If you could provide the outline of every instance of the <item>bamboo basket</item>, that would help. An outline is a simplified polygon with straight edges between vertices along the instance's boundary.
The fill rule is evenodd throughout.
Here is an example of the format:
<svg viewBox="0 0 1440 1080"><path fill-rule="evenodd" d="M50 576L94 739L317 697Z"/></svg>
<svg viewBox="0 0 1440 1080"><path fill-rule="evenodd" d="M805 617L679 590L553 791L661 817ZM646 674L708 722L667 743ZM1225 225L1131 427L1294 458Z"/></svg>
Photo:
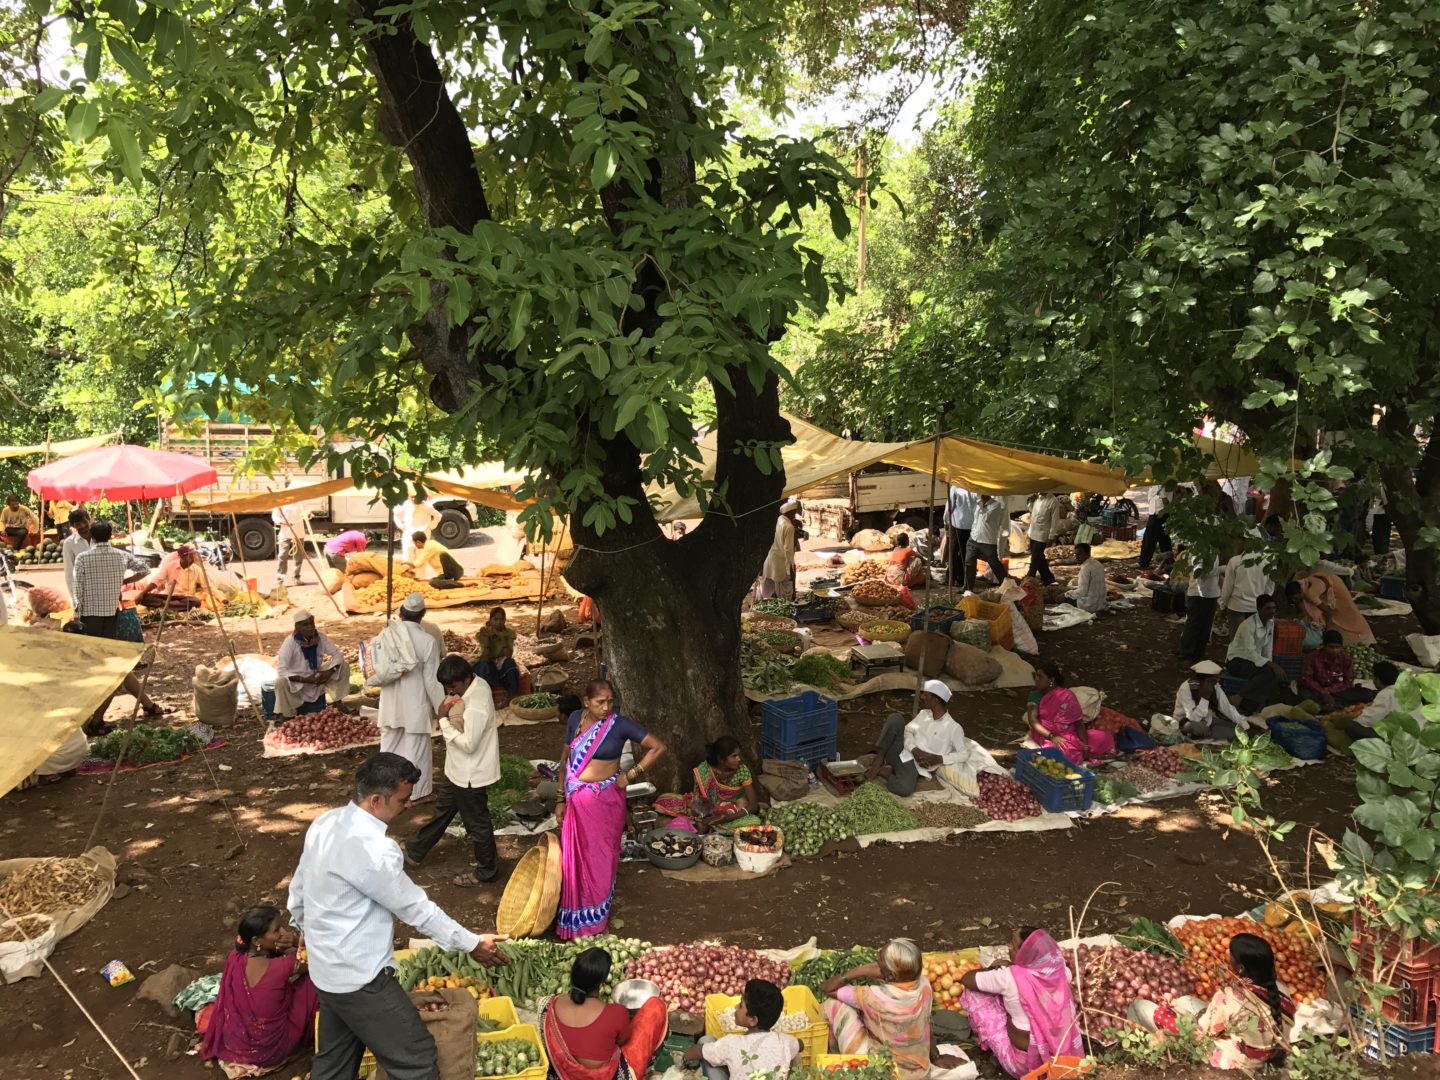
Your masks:
<svg viewBox="0 0 1440 1080"><path fill-rule="evenodd" d="M548 844L537 844L526 851L514 868L498 906L496 916L497 933L513 936L528 936L537 914L548 860Z"/></svg>

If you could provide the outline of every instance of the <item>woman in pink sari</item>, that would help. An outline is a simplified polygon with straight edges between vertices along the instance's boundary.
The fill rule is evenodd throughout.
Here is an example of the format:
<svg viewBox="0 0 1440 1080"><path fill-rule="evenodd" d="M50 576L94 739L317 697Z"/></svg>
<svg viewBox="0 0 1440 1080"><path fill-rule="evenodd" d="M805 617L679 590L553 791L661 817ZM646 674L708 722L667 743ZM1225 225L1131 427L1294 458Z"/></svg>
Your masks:
<svg viewBox="0 0 1440 1080"><path fill-rule="evenodd" d="M1027 716L1031 729L1031 737L1037 746L1058 748L1073 764L1080 765L1087 760L1112 755L1115 750L1114 736L1101 730L1088 728L1079 699L1066 685L1063 671L1051 661L1039 660L1034 663L1034 690L1030 695Z"/></svg>
<svg viewBox="0 0 1440 1080"><path fill-rule="evenodd" d="M1011 965L993 965L990 969L969 972L960 980L965 988L960 1000L981 1047L992 1052L1008 1075L1018 1078L1061 1055L1082 1056L1083 1050L1065 958L1055 940L1045 931L1022 926L1011 938Z"/></svg>
<svg viewBox="0 0 1440 1080"><path fill-rule="evenodd" d="M239 924L235 947L227 958L216 999L202 1041L201 1058L217 1060L224 1075L231 1079L264 1075L282 1066L310 1036L318 1006L317 993L295 955L296 941L294 935L281 927L280 913L272 906L250 908Z"/></svg>
<svg viewBox="0 0 1440 1080"><path fill-rule="evenodd" d="M568 718L563 770L563 789L555 812L561 823L562 879L556 933L563 941L604 933L611 913L626 816L625 786L651 768L666 749L659 739L613 709L613 689L607 680L591 681L583 698L583 707ZM619 770L620 758L628 742L638 743L645 753L639 763L623 774Z"/></svg>

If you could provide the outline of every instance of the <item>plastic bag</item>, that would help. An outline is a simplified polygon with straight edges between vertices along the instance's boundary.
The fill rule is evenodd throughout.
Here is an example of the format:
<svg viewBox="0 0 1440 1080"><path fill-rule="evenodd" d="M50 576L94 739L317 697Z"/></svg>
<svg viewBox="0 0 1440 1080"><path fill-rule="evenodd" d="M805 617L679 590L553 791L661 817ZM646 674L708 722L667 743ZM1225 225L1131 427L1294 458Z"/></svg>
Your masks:
<svg viewBox="0 0 1440 1080"><path fill-rule="evenodd" d="M1440 666L1440 635L1408 634L1406 639L1418 661L1422 665L1429 668Z"/></svg>
<svg viewBox="0 0 1440 1080"><path fill-rule="evenodd" d="M54 919L47 915L23 916L27 920L43 920L46 928L27 940L0 943L0 976L7 985L25 978L38 976L44 969L44 960L50 956L59 940L58 928ZM0 927L10 927L20 920L0 920ZM25 932L30 932L28 925Z"/></svg>

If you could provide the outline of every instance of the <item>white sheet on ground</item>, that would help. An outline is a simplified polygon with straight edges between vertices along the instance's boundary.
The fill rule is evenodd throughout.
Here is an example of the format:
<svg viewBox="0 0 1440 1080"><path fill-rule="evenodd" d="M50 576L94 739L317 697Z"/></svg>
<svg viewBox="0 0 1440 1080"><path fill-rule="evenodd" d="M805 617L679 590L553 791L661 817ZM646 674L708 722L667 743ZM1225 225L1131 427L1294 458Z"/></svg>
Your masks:
<svg viewBox="0 0 1440 1080"><path fill-rule="evenodd" d="M1043 624L1043 629L1048 632L1056 631L1083 624L1092 621L1095 617L1093 613L1086 612L1072 605L1061 604L1046 606Z"/></svg>

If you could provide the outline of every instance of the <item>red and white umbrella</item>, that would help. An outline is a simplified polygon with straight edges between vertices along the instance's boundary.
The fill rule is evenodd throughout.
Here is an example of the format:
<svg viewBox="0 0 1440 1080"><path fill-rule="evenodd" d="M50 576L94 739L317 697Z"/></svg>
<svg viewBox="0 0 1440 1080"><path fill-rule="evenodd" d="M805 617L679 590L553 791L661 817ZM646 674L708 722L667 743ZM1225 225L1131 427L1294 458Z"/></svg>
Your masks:
<svg viewBox="0 0 1440 1080"><path fill-rule="evenodd" d="M126 444L97 448L30 470L27 485L44 499L83 502L104 499L115 502L169 498L217 483L217 471L206 462L186 455Z"/></svg>

